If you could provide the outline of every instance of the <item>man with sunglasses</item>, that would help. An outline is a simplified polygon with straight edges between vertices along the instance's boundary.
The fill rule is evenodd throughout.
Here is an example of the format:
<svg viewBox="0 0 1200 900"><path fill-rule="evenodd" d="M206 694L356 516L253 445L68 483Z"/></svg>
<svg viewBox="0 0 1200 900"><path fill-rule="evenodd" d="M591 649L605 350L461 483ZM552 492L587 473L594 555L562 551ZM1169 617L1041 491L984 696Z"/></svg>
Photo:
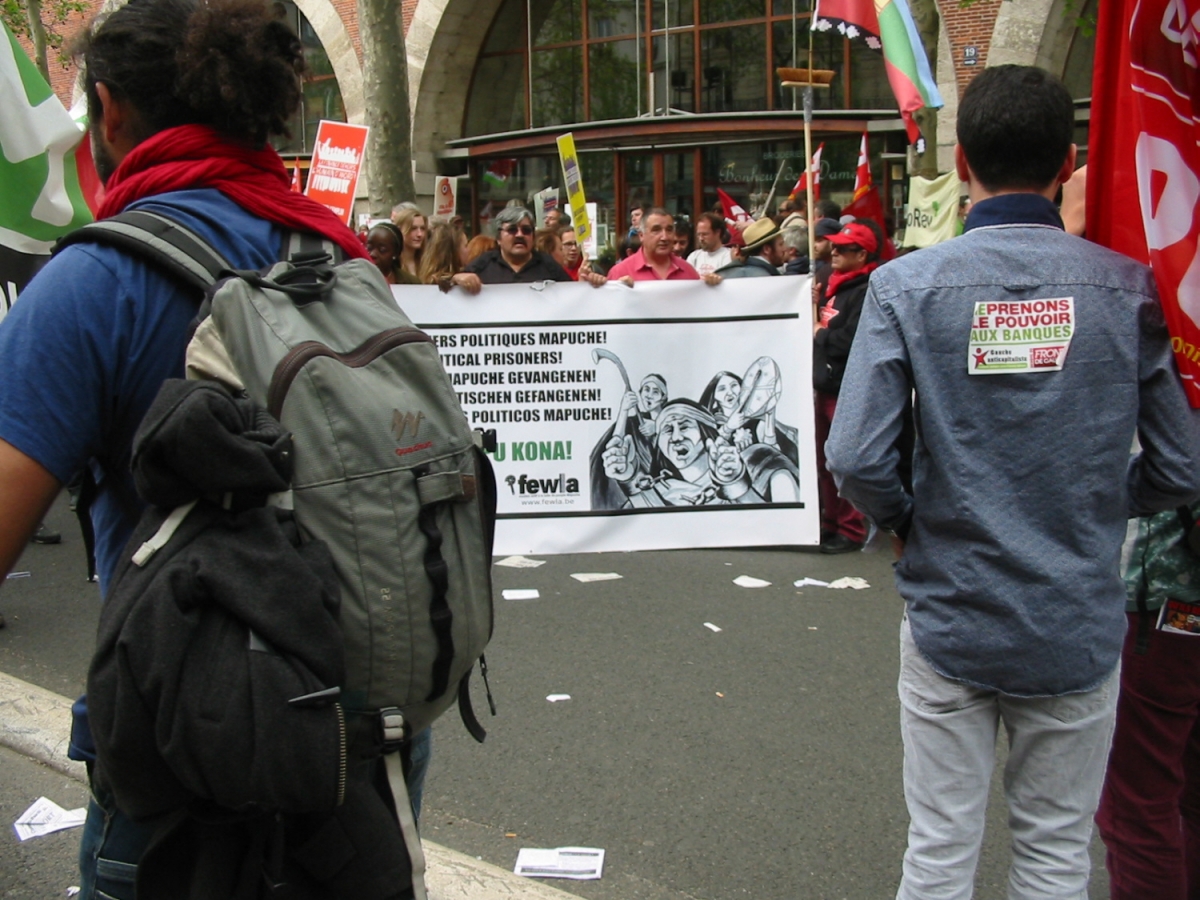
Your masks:
<svg viewBox="0 0 1200 900"><path fill-rule="evenodd" d="M484 284L532 283L550 281L571 282L571 276L551 257L534 249L534 218L532 213L523 207L513 206L504 209L493 219L498 228L498 247L484 253L466 266L465 271L476 274Z"/></svg>

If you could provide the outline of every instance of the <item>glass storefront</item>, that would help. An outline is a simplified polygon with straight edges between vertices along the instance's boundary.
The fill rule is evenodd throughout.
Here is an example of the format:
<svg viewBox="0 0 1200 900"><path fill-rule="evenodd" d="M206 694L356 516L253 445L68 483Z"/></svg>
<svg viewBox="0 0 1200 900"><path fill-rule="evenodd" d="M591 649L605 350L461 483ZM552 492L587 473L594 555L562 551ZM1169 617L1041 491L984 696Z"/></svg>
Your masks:
<svg viewBox="0 0 1200 900"><path fill-rule="evenodd" d="M753 112L795 108L798 99L779 85L775 67L807 65L810 16L792 0L513 0L503 0L476 64L464 117L464 136L495 134L530 128L653 115ZM814 65L836 72L832 89L815 92L816 109L890 109L894 106L880 54L832 33L813 35Z"/></svg>

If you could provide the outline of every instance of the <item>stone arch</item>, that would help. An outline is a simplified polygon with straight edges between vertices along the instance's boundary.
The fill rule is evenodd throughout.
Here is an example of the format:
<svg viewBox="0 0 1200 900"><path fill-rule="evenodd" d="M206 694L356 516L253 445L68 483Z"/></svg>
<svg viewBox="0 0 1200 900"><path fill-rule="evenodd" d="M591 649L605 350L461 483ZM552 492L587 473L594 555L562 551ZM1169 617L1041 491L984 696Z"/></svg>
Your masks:
<svg viewBox="0 0 1200 900"><path fill-rule="evenodd" d="M348 122L362 124L365 118L365 93L361 63L356 49L344 22L331 0L293 0L308 20L321 42L333 68L342 97Z"/></svg>
<svg viewBox="0 0 1200 900"><path fill-rule="evenodd" d="M1029 65L1044 65L1039 58L1044 39L1049 30L1064 22L1061 12L1062 0L1023 0L1019 3L1009 2L1001 3L994 24L990 47L987 56L987 66L994 66L1006 64Z"/></svg>
<svg viewBox="0 0 1200 900"><path fill-rule="evenodd" d="M419 173L436 172L436 162L432 155L448 141L460 137L473 70L487 32L501 4L501 0L419 0L406 40L414 140L414 162ZM427 67L428 60L434 60L437 64Z"/></svg>

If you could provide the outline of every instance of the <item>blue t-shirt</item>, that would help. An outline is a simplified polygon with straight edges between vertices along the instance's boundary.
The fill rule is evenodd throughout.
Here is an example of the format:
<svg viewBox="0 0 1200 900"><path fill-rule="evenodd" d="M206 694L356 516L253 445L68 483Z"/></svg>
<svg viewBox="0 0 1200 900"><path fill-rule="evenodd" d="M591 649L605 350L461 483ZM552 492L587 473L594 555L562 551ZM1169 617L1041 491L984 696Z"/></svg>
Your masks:
<svg viewBox="0 0 1200 900"><path fill-rule="evenodd" d="M197 294L140 260L107 246L80 244L65 249L38 273L0 325L0 437L46 468L64 484L90 460L98 479L121 478L121 490L103 484L91 511L96 537L96 560L102 593L106 593L120 556L136 522L134 503L140 507L129 471L131 443L139 423L166 378L183 377L186 334L199 306ZM279 227L248 213L214 189L172 192L134 203L128 207L163 213L195 230L238 268L263 268L278 260L284 233Z"/></svg>

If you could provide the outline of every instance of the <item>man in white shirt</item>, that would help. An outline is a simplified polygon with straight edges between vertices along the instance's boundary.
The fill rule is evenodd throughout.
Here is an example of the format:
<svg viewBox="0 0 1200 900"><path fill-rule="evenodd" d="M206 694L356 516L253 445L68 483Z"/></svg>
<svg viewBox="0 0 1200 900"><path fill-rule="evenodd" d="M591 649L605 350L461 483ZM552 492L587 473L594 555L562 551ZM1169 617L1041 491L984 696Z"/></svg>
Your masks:
<svg viewBox="0 0 1200 900"><path fill-rule="evenodd" d="M722 236L724 232L724 224L720 217L713 213L704 213L697 217L695 229L695 237L698 249L692 252L686 260L702 276L711 273L733 261L730 249L722 245Z"/></svg>

